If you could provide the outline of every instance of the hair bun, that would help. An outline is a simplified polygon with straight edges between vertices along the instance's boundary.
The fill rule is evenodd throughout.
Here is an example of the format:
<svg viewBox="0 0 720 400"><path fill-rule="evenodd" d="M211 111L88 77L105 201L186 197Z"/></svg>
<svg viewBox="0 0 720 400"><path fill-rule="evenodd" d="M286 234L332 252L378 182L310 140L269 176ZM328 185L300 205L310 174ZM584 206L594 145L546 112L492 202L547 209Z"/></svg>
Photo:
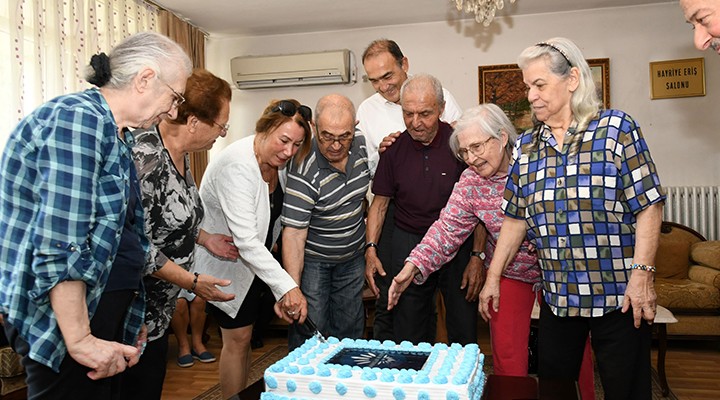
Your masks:
<svg viewBox="0 0 720 400"><path fill-rule="evenodd" d="M91 56L90 65L94 69L94 74L88 78L88 82L98 87L102 87L109 81L111 77L110 62L109 58L104 52Z"/></svg>

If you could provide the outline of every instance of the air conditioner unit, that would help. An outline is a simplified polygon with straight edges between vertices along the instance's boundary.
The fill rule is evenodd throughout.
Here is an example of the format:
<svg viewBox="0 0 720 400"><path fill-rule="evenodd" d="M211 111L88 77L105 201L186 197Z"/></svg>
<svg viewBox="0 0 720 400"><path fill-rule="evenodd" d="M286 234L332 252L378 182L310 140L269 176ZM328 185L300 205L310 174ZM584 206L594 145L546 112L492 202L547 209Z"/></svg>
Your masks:
<svg viewBox="0 0 720 400"><path fill-rule="evenodd" d="M354 83L356 78L353 58L350 50L344 48L343 50L296 54L260 56L244 56L236 57L231 60L231 71L233 80L239 89L250 89L293 86Z"/></svg>

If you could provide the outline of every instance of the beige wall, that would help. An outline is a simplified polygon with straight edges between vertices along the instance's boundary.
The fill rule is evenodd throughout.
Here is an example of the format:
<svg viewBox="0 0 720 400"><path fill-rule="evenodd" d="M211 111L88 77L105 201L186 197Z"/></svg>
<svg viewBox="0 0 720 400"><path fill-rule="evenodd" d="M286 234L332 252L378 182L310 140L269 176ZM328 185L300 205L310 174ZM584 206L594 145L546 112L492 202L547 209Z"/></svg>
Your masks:
<svg viewBox="0 0 720 400"><path fill-rule="evenodd" d="M396 40L410 61L410 72L427 72L437 76L465 109L478 103L478 65L515 63L517 55L526 47L541 40L556 36L567 36L578 44L587 58L610 58L611 107L622 109L632 115L640 124L659 170L662 183L667 186L696 185L720 185L720 56L709 52L701 53L692 47L692 29L684 20L677 3L514 17L500 20L487 31L472 20L378 27L365 29L303 34L251 37L210 38L207 48L207 69L230 81L230 58L241 55L258 55L330 50L349 48L359 58L366 45L374 39L385 37ZM230 122L232 126L229 137L216 143L214 153L232 141L252 133L256 119L271 99L294 98L313 107L321 95L333 92L345 94L357 104L373 93L372 87L360 79L357 84L254 90L250 91L234 89ZM703 97L651 100L649 86L649 61L705 57L707 95ZM357 61L358 77L363 75L362 65Z"/></svg>

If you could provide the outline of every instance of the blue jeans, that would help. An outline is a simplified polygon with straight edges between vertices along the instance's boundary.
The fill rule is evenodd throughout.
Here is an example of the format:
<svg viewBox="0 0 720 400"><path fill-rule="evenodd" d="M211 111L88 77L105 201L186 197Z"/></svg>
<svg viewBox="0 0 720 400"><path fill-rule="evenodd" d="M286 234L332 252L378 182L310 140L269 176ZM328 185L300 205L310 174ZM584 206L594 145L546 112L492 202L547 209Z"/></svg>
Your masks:
<svg viewBox="0 0 720 400"><path fill-rule="evenodd" d="M364 325L364 310L362 300L362 290L364 281L365 261L363 253L348 261L336 263L326 262L305 261L302 276L301 289L308 302L308 316L315 324L320 332L326 337L333 336L340 339L345 338L357 339L363 337ZM311 337L313 332L305 326L294 324L289 327L289 346L291 350L303 344L307 338Z"/></svg>

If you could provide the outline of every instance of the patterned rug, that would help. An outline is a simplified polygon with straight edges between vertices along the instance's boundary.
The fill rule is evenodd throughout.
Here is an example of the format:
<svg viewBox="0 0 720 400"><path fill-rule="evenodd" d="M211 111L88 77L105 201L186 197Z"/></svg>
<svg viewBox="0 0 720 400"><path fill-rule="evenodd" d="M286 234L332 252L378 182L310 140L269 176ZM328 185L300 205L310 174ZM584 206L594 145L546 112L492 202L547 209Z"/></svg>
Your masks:
<svg viewBox="0 0 720 400"><path fill-rule="evenodd" d="M288 351L286 346L278 345L252 362L248 378L248 383L253 383L262 378L265 370L275 362L286 356ZM662 396L659 377L654 367L652 370L652 382L653 400L678 400L671 390L666 398ZM223 400L221 394L220 385L217 384L192 400ZM596 400L604 399L604 394L596 368L595 370L596 374L595 378ZM492 374L493 370L491 357L485 358L484 372L487 374Z"/></svg>
<svg viewBox="0 0 720 400"><path fill-rule="evenodd" d="M251 368L248 375L248 382L251 384L262 378L265 370L277 361L288 355L288 347L283 345L279 345L259 357L251 363ZM222 397L219 383L193 399L194 400L223 400Z"/></svg>

